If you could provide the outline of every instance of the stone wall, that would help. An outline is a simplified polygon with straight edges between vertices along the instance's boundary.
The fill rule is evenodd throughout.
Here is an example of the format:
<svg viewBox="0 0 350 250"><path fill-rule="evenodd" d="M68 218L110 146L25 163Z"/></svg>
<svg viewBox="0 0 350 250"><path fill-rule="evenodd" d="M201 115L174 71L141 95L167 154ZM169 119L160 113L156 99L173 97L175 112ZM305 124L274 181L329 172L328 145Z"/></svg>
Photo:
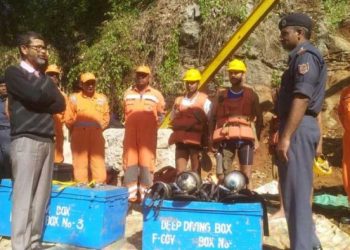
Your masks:
<svg viewBox="0 0 350 250"><path fill-rule="evenodd" d="M123 148L124 128L109 128L111 129L106 129L103 133L105 140L105 159L106 167L120 170L122 173L122 156ZM175 145L168 146L168 139L172 131L171 129L159 129L158 134L157 150L156 169L157 170L165 166L175 166ZM64 162L72 164L72 158L69 140L68 139L68 132L65 128L64 155Z"/></svg>
<svg viewBox="0 0 350 250"><path fill-rule="evenodd" d="M105 146L105 151L106 155L105 158L106 166L123 171L122 166L122 157L123 147L124 129L122 128L112 128L104 130ZM162 167L172 165L170 166L175 166L175 149L174 145L170 146L168 144L168 139L172 130L168 129L159 129L158 134L157 150L156 169L157 170Z"/></svg>

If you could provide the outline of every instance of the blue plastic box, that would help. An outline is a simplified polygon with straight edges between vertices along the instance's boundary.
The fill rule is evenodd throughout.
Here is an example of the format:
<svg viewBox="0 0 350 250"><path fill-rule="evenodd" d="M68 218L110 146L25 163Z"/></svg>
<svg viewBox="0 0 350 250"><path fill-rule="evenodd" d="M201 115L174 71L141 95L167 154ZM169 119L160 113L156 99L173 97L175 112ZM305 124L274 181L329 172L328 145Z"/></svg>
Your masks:
<svg viewBox="0 0 350 250"><path fill-rule="evenodd" d="M147 250L194 249L223 249L252 250L261 250L263 245L263 234L262 227L263 209L260 203L242 203L228 204L209 202L164 201L160 208L157 208L157 201L154 207L150 208L144 205L150 203L147 199L144 204L143 208L144 222L143 226L142 249Z"/></svg>
<svg viewBox="0 0 350 250"><path fill-rule="evenodd" d="M46 217L46 223L43 235L43 241L67 244L82 247L98 249L102 248L119 239L124 237L126 216L128 205L128 193L126 188L111 186L106 186L94 189L89 188L67 187L63 190L59 190L60 186L54 185L52 189L51 198ZM10 224L12 184L10 180L2 180L0 184L0 235L9 236L11 228Z"/></svg>

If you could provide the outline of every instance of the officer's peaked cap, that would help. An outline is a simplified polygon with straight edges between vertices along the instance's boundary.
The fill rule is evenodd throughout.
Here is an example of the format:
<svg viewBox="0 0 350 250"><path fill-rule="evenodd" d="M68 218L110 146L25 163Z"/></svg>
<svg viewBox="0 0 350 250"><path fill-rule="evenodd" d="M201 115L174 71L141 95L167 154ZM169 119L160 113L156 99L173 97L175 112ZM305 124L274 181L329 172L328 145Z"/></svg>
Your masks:
<svg viewBox="0 0 350 250"><path fill-rule="evenodd" d="M291 13L281 18L280 22L279 23L279 29L281 30L286 27L289 26L299 26L307 28L310 32L312 29L312 22L311 18L307 15L303 13Z"/></svg>

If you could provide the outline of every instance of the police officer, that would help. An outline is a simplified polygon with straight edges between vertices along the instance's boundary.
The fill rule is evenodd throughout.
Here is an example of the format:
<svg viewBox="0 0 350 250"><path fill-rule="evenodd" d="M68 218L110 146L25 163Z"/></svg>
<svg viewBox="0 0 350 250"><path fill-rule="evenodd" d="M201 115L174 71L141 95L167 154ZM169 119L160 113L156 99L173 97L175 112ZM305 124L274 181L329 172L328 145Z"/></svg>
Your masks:
<svg viewBox="0 0 350 250"><path fill-rule="evenodd" d="M312 21L307 15L300 13L293 13L283 17L279 22L280 40L283 48L289 52L288 69L284 72L279 93L279 99L277 104L278 116L280 118L279 139L277 150L279 173L283 200L288 226L291 249L298 250L322 249L315 232L310 201L313 179L312 165L318 143L320 139L320 128L316 118L321 110L325 94L325 87L327 71L325 62L321 54L309 41L311 35Z"/></svg>

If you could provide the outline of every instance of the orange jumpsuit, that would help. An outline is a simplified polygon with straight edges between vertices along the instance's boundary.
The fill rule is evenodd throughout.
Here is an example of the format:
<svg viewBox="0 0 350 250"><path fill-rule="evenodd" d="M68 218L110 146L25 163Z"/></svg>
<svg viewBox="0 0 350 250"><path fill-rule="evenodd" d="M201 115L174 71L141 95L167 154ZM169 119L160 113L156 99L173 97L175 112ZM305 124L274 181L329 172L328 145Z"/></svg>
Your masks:
<svg viewBox="0 0 350 250"><path fill-rule="evenodd" d="M138 175L140 175L140 185L139 189L141 196L144 192L143 191L152 184L152 174L155 168L155 160L157 139L158 119L158 115L164 113L165 102L161 93L157 90L149 86L147 86L143 93L139 93L136 87L132 87L127 90L124 95L125 132L123 146L123 167L125 171L124 178L124 185L128 187L129 191L129 197L132 201L137 195L137 189Z"/></svg>
<svg viewBox="0 0 350 250"><path fill-rule="evenodd" d="M80 92L70 96L65 114L65 122L71 133L71 146L73 161L74 177L77 182L82 183L88 183L89 179L89 168L90 166L92 180L94 180L99 183L104 183L106 180L105 155L104 147L105 143L102 132L108 126L110 117L109 112L108 99L102 94L95 93L92 97L89 97Z"/></svg>
<svg viewBox="0 0 350 250"><path fill-rule="evenodd" d="M338 113L341 123L344 128L343 143L343 157L342 161L343 171L343 178L344 188L348 196L349 202L350 200L350 87L346 87L342 92L340 97L340 101L338 109Z"/></svg>
<svg viewBox="0 0 350 250"><path fill-rule="evenodd" d="M54 163L62 163L64 160L63 151L63 147L64 137L63 132L64 116L64 112L56 114L53 116L54 120L54 126L56 138L55 143L55 152ZM66 103L68 102L66 94L62 91L61 92L65 99Z"/></svg>

